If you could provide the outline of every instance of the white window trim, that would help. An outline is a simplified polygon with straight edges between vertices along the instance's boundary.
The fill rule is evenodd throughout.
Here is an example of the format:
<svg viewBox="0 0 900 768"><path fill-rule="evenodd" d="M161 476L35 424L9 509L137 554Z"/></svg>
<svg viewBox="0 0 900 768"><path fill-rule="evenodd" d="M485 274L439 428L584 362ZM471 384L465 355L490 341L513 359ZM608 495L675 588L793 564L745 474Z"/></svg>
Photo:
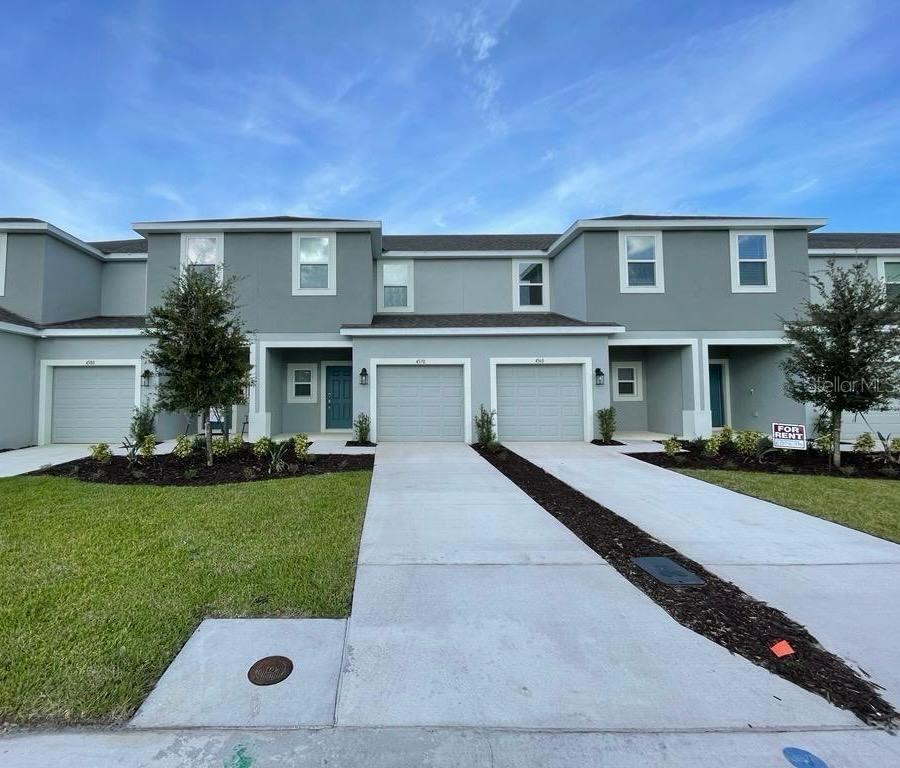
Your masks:
<svg viewBox="0 0 900 768"><path fill-rule="evenodd" d="M626 361L615 361L610 364L612 375L612 398L614 401L629 402L634 402L643 401L643 382L642 361L636 361L632 362ZM633 368L635 375L635 393L632 395L620 395L618 389L618 374L620 368Z"/></svg>
<svg viewBox="0 0 900 768"><path fill-rule="evenodd" d="M619 231L619 265L620 293L665 293L664 276L663 243L662 231L642 230ZM654 237L655 265L655 284L651 286L633 286L628 284L628 263L626 241L628 236L650 236Z"/></svg>
<svg viewBox="0 0 900 768"><path fill-rule="evenodd" d="M318 364L314 363L287 364L287 377L286 402L292 404L301 404L316 403L318 399ZM294 375L297 370L306 370L310 372L310 396L298 396L294 394Z"/></svg>
<svg viewBox="0 0 900 768"><path fill-rule="evenodd" d="M377 264L378 282L377 311L383 313L408 312L414 312L414 261L406 259L393 259L389 260L379 260ZM407 307L385 307L384 302L384 264L391 265L406 265L408 270L407 293Z"/></svg>
<svg viewBox="0 0 900 768"><path fill-rule="evenodd" d="M181 232L180 255L180 270L182 274L188 265L188 242L190 238L196 237L215 240L216 256L215 268L218 280L221 282L223 278L224 268L224 233L220 232L192 232Z"/></svg>
<svg viewBox="0 0 900 768"><path fill-rule="evenodd" d="M549 311L550 303L550 272L549 259L537 258L530 258L526 259L513 259L512 265L513 310L525 312L529 311L542 312ZM538 305L521 305L519 299L519 272L520 266L526 264L542 264L542 303Z"/></svg>
<svg viewBox="0 0 900 768"><path fill-rule="evenodd" d="M7 233L3 232L0 232L0 296L5 296L5 288L7 265L7 246L8 242Z"/></svg>
<svg viewBox="0 0 900 768"><path fill-rule="evenodd" d="M879 256L877 259L877 273L880 280L887 286L887 282L886 267L887 263L900 263L900 256ZM0 258L2 258L2 243L0 243ZM0 290L0 295L2 295L2 290ZM897 284L893 282L890 284Z"/></svg>
<svg viewBox="0 0 900 768"><path fill-rule="evenodd" d="M774 244L774 230L730 230L731 289L733 293L772 293L776 291L775 253ZM743 235L763 235L766 239L766 270L767 284L759 286L753 285L740 285L738 237Z"/></svg>
<svg viewBox="0 0 900 768"><path fill-rule="evenodd" d="M336 295L336 273L337 269L336 258L336 232L302 232L294 231L292 235L292 253L291 257L292 271L292 296L311 296ZM305 289L299 287L300 265L299 261L300 253L300 241L304 238L328 238L329 242L328 273L328 284L327 288Z"/></svg>

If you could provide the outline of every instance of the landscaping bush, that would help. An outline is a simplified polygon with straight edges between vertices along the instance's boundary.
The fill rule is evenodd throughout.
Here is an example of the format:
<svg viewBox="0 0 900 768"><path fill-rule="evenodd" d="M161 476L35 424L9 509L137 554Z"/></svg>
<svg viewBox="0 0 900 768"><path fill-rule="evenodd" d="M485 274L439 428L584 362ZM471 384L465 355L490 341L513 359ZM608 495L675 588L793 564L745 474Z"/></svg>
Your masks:
<svg viewBox="0 0 900 768"><path fill-rule="evenodd" d="M703 442L703 454L709 457L714 457L718 455L720 451L722 443L718 435L715 434Z"/></svg>
<svg viewBox="0 0 900 768"><path fill-rule="evenodd" d="M121 446L125 451L124 455L129 467L133 467L137 460L138 456L138 450L141 444L127 437L124 438Z"/></svg>
<svg viewBox="0 0 900 768"><path fill-rule="evenodd" d="M482 403L479 409L479 413L474 419L474 423L477 435L477 442L486 445L493 443L496 439L496 434L494 428L494 420L496 412L492 410L487 410Z"/></svg>
<svg viewBox="0 0 900 768"><path fill-rule="evenodd" d="M720 448L722 448L733 442L733 431L730 425L726 425L721 428L717 434L719 440Z"/></svg>
<svg viewBox="0 0 900 768"><path fill-rule="evenodd" d="M309 457L309 451L310 441L308 435L305 433L299 433L292 438L293 447L295 455L298 461L307 461Z"/></svg>
<svg viewBox="0 0 900 768"><path fill-rule="evenodd" d="M235 453L239 452L242 448L244 443L243 438L239 435L233 435L229 441L229 453Z"/></svg>
<svg viewBox="0 0 900 768"><path fill-rule="evenodd" d="M189 457L193 451L194 447L192 439L185 435L180 435L176 440L172 453L177 457L181 459L185 459Z"/></svg>
<svg viewBox="0 0 900 768"><path fill-rule="evenodd" d="M873 436L869 432L864 432L857 437L854 443L853 449L855 453L865 454L869 454L873 452L875 447L875 441Z"/></svg>
<svg viewBox="0 0 900 768"><path fill-rule="evenodd" d="M112 453L109 444L104 442L102 442L90 446L90 457L99 463L108 463L112 457Z"/></svg>
<svg viewBox="0 0 900 768"><path fill-rule="evenodd" d="M745 458L756 458L760 453L760 444L764 436L760 432L753 430L739 430L734 434L733 441L735 449L739 455Z"/></svg>
<svg viewBox="0 0 900 768"><path fill-rule="evenodd" d="M673 457L677 455L681 449L681 445L677 437L673 435L673 436L664 441L663 445L665 452L668 456Z"/></svg>
<svg viewBox="0 0 900 768"><path fill-rule="evenodd" d="M212 440L212 452L214 457L223 457L229 454L230 450L230 443L225 437L217 437Z"/></svg>
<svg viewBox="0 0 900 768"><path fill-rule="evenodd" d="M602 441L607 443L612 442L616 427L616 412L614 407L599 409L597 412L598 430Z"/></svg>
<svg viewBox="0 0 900 768"><path fill-rule="evenodd" d="M149 458L154 455L156 447L156 439L155 434L151 433L144 436L144 437L140 442L138 448L138 452L142 458Z"/></svg>
<svg viewBox="0 0 900 768"><path fill-rule="evenodd" d="M684 446L685 448L690 454L697 455L703 454L705 451L707 441L700 437L695 438L686 442Z"/></svg>
<svg viewBox="0 0 900 768"><path fill-rule="evenodd" d="M252 451L257 458L266 458L274 446L274 442L270 437L262 436L253 445Z"/></svg>
<svg viewBox="0 0 900 768"><path fill-rule="evenodd" d="M896 454L900 455L900 437L896 437L889 440L889 449L892 454Z"/></svg>
<svg viewBox="0 0 900 768"><path fill-rule="evenodd" d="M355 441L361 443L368 443L370 436L370 418L368 414L364 413L359 413L353 423Z"/></svg>
<svg viewBox="0 0 900 768"><path fill-rule="evenodd" d="M153 434L155 430L155 409L147 403L134 409L130 427L130 435L134 439L135 443L142 444L146 437Z"/></svg>
<svg viewBox="0 0 900 768"><path fill-rule="evenodd" d="M270 446L267 454L268 464L268 474L280 474L285 470L287 463L285 457L289 443L286 441L281 443L270 441Z"/></svg>

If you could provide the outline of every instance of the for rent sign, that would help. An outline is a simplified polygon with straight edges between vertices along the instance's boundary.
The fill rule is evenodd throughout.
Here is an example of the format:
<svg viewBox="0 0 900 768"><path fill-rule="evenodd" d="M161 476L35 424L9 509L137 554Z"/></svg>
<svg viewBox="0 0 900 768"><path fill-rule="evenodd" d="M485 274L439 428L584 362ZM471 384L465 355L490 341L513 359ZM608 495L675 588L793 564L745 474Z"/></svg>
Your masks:
<svg viewBox="0 0 900 768"><path fill-rule="evenodd" d="M777 448L805 450L807 446L805 426L801 424L772 423L772 439L773 447Z"/></svg>

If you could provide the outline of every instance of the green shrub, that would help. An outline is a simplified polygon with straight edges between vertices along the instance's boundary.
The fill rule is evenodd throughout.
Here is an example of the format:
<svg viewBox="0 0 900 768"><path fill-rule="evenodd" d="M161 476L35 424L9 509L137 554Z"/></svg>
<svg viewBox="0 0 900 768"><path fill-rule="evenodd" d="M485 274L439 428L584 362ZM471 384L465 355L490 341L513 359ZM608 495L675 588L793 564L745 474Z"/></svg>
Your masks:
<svg viewBox="0 0 900 768"><path fill-rule="evenodd" d="M663 446L666 454L670 457L676 456L681 451L681 445L677 437L673 435L673 436L664 441Z"/></svg>
<svg viewBox="0 0 900 768"><path fill-rule="evenodd" d="M745 458L754 458L759 455L761 442L764 437L763 433L753 430L740 430L734 433L733 441L736 452Z"/></svg>
<svg viewBox="0 0 900 768"><path fill-rule="evenodd" d="M109 444L104 442L101 442L90 446L90 458L99 463L108 463L112 457L112 453Z"/></svg>
<svg viewBox="0 0 900 768"><path fill-rule="evenodd" d="M181 459L185 459L189 457L193 451L194 447L192 438L185 435L180 435L176 440L172 452L175 456Z"/></svg>
<svg viewBox="0 0 900 768"><path fill-rule="evenodd" d="M155 429L155 409L147 403L134 409L130 426L130 434L135 443L142 444L146 437L153 434Z"/></svg>
<svg viewBox="0 0 900 768"><path fill-rule="evenodd" d="M230 441L223 437L215 437L212 441L212 452L214 457L223 457L229 454L230 450Z"/></svg>
<svg viewBox="0 0 900 768"><path fill-rule="evenodd" d="M896 437L889 440L889 449L891 453L896 454L900 454L900 437Z"/></svg>
<svg viewBox="0 0 900 768"><path fill-rule="evenodd" d="M285 470L287 463L285 459L285 455L289 444L287 440L281 443L270 441L270 447L267 455L268 463L268 470L269 474L280 474Z"/></svg>
<svg viewBox="0 0 900 768"><path fill-rule="evenodd" d="M206 451L206 446L205 435L197 433L192 440L192 450L199 451Z"/></svg>
<svg viewBox="0 0 900 768"><path fill-rule="evenodd" d="M616 428L616 412L614 406L597 410L598 431L599 431L601 440L608 443L612 441Z"/></svg>
<svg viewBox="0 0 900 768"><path fill-rule="evenodd" d="M272 439L266 436L262 436L253 445L252 451L257 458L267 458L274 445L275 445Z"/></svg>
<svg viewBox="0 0 900 768"><path fill-rule="evenodd" d="M304 462L308 460L309 454L310 441L308 435L305 433L299 433L292 438L292 442L295 455L298 460Z"/></svg>
<svg viewBox="0 0 900 768"><path fill-rule="evenodd" d="M496 412L492 410L487 410L482 403L479 409L478 415L474 419L474 423L477 435L477 442L481 444L488 445L495 442L496 438L496 434L494 428L494 420Z"/></svg>
<svg viewBox="0 0 900 768"><path fill-rule="evenodd" d="M703 453L708 457L716 457L719 453L722 445L722 441L718 434L713 434L712 436L704 441Z"/></svg>
<svg viewBox="0 0 900 768"><path fill-rule="evenodd" d="M855 440L853 448L854 452L862 454L869 454L873 452L875 448L875 441L873 436L867 432L863 432Z"/></svg>
<svg viewBox="0 0 900 768"><path fill-rule="evenodd" d="M733 439L733 431L731 426L726 425L721 428L717 434L719 441L720 449L732 443Z"/></svg>
<svg viewBox="0 0 900 768"><path fill-rule="evenodd" d="M360 413L353 422L354 436L355 441L361 443L368 443L370 440L370 418L368 414L364 413Z"/></svg>
<svg viewBox="0 0 900 768"><path fill-rule="evenodd" d="M229 453L238 453L243 447L244 442L242 437L239 435L233 435L229 441Z"/></svg>
<svg viewBox="0 0 900 768"><path fill-rule="evenodd" d="M129 467L131 467L136 463L138 456L138 452L140 445L138 442L127 437L124 438L121 446L124 450L124 455Z"/></svg>
<svg viewBox="0 0 900 768"><path fill-rule="evenodd" d="M155 434L151 433L144 436L143 440L141 440L138 448L138 452L142 458L150 458L154 455L156 448L156 439Z"/></svg>

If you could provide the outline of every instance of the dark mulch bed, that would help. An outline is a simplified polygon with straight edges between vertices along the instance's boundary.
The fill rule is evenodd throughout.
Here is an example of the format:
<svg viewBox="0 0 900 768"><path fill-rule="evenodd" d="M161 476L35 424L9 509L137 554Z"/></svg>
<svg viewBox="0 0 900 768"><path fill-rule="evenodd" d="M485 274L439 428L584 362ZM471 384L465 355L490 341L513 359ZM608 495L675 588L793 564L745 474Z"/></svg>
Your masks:
<svg viewBox="0 0 900 768"><path fill-rule="evenodd" d="M346 447L376 447L377 444L369 441L360 441L350 440L345 443Z"/></svg>
<svg viewBox="0 0 900 768"><path fill-rule="evenodd" d="M753 598L618 515L587 497L520 456L504 448L475 445L477 452L516 484L681 624L731 651L854 714L866 723L892 729L900 722L900 714L877 693L882 687L856 673L837 656L825 650L805 628L781 612ZM704 586L676 587L664 585L632 563L631 557L667 556L706 580ZM770 650L771 644L787 639L796 652L778 659Z"/></svg>
<svg viewBox="0 0 900 768"><path fill-rule="evenodd" d="M626 444L617 440L604 441L599 439L595 439L591 441L592 444L600 446L621 446Z"/></svg>
<svg viewBox="0 0 900 768"><path fill-rule="evenodd" d="M156 455L147 459L139 459L131 467L124 456L113 456L107 463L100 463L88 457L36 471L30 474L66 477L92 482L119 484L139 484L188 486L243 482L360 470L372 470L375 458L371 455L311 454L304 460L298 460L290 446L284 451L284 471L270 474L268 460L258 458L254 455L250 444L245 444L241 449L228 455L215 457L213 466L207 468L205 454L201 451L195 451L188 457L183 459L171 454Z"/></svg>
<svg viewBox="0 0 900 768"><path fill-rule="evenodd" d="M833 469L824 455L814 450L769 450L759 458L746 458L737 453L732 446L724 446L718 455L710 457L699 451L688 441L681 441L686 451L670 456L665 453L631 453L633 457L658 466L680 469L711 469L793 474L809 474L842 477L858 477L900 480L900 469L895 465L887 465L879 454L863 454L852 452L842 452L842 469Z"/></svg>

